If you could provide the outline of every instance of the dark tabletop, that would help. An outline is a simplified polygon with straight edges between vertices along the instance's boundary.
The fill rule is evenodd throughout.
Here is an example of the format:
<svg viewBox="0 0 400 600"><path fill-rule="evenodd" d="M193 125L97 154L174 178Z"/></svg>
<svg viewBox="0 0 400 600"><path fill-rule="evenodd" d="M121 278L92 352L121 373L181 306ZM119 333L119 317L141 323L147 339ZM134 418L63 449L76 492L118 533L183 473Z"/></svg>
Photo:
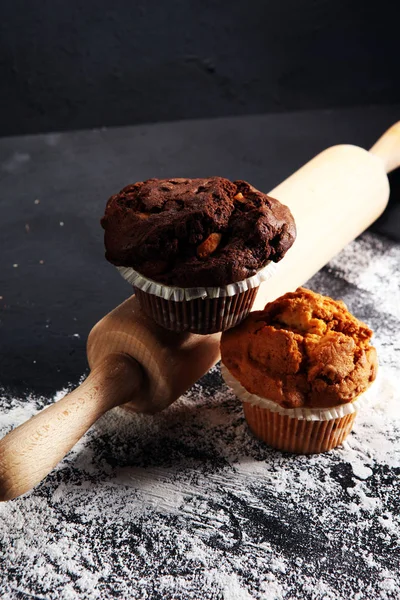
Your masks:
<svg viewBox="0 0 400 600"><path fill-rule="evenodd" d="M400 598L395 582L399 568L398 553L399 422L378 406L371 415L360 420L346 447L318 457L287 457L254 440L247 431L240 405L222 382L217 366L177 404L157 417L128 416L120 408L103 418L35 492L0 507L0 553L6 575L0 584L1 598L353 598ZM369 148L386 128L400 118L400 106L241 117L0 139L1 220L0 225L0 379L2 410L0 429L4 433L52 401L61 388L76 384L87 371L85 343L90 327L132 292L116 271L105 262L99 221L108 197L128 183L152 177L197 177L215 175L247 180L266 192L321 150L336 143L352 143ZM374 228L359 238L308 283L314 290L344 299L356 314L374 328L383 374L383 397L394 398L389 383L398 372L400 223L400 177L393 173L390 207Z"/></svg>

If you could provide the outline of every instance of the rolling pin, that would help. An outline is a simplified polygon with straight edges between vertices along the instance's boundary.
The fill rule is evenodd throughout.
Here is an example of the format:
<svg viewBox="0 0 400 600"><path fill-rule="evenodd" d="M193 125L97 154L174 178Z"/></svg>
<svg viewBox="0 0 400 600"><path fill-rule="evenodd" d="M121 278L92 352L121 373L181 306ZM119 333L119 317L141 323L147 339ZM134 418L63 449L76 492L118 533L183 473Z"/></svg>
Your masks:
<svg viewBox="0 0 400 600"><path fill-rule="evenodd" d="M87 354L91 372L85 381L75 390L5 436L0 443L0 501L9 500L27 492L46 476L101 415L120 404L131 410L153 413L170 405L219 360L219 334L204 336L185 333L178 334L164 330L142 312L133 295L95 325L88 338ZM261 309L266 303L304 283L344 247L376 220L385 209L389 196L388 172L400 166L400 121L383 135L370 151L351 145L334 146L322 152L271 191L271 195L290 207L297 225L297 240L278 266L275 275L260 287L253 310Z"/></svg>

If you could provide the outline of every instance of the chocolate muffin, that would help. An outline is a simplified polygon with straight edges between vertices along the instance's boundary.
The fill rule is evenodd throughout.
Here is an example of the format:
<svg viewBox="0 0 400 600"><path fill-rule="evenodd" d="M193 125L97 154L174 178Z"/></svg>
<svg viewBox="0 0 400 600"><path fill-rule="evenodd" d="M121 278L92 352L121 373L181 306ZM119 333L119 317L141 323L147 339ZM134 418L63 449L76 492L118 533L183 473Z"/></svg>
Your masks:
<svg viewBox="0 0 400 600"><path fill-rule="evenodd" d="M296 231L294 220L289 209L278 201L260 192L244 181L232 181L219 177L198 179L152 179L127 186L109 199L101 223L105 231L106 259L115 265L132 268L148 278L169 286L191 287L206 286L222 286L241 281L252 276L270 261L279 262L295 240Z"/></svg>
<svg viewBox="0 0 400 600"><path fill-rule="evenodd" d="M343 302L322 296L304 288L300 288L295 292L289 293L266 305L265 310L252 312L238 327L223 333L221 344L221 357L234 388L239 383L238 391L242 398L246 417L251 428L260 437L272 445L281 449L299 452L309 452L326 450L340 443L349 432L355 417L357 404L376 377L377 367L376 349L370 344L372 330L352 315ZM303 430L299 434L299 422Z"/></svg>
<svg viewBox="0 0 400 600"><path fill-rule="evenodd" d="M222 331L239 323L250 312L261 281L272 275L272 264L281 260L294 241L296 233L294 221L289 209L278 201L260 192L244 181L232 182L219 176L205 179L153 179L128 186L109 199L101 224L105 231L106 258L119 268L120 272L134 287L143 310L161 325L173 331L206 334Z"/></svg>

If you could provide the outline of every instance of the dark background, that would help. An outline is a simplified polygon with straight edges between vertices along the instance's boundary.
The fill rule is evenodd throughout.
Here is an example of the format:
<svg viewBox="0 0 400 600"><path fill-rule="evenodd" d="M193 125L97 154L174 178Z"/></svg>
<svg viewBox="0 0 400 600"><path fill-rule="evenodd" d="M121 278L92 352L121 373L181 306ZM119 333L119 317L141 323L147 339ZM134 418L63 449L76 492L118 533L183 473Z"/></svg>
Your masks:
<svg viewBox="0 0 400 600"><path fill-rule="evenodd" d="M172 120L285 111L290 110L393 103L400 101L398 1L371 2L360 0L234 0L230 1L202 0L113 0L68 0L2 0L0 4L0 135L7 135Z"/></svg>

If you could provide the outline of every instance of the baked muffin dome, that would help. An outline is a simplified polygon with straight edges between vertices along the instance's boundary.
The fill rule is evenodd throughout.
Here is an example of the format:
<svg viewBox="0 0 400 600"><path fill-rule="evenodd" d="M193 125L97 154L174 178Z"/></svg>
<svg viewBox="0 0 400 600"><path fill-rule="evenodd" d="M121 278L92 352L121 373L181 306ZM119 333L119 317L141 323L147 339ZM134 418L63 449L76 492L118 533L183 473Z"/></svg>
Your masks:
<svg viewBox="0 0 400 600"><path fill-rule="evenodd" d="M244 181L232 182L219 176L202 179L152 179L130 185L109 199L101 223L105 231L106 259L118 266L131 267L143 275L160 283L184 287L221 286L240 281L253 275L270 261L279 262L295 240L296 231L294 220L289 209L278 201L260 192Z"/></svg>
<svg viewBox="0 0 400 600"><path fill-rule="evenodd" d="M221 343L222 361L237 380L250 392L274 401L285 408L308 407L331 407L350 402L366 390L376 377L377 365L376 349L370 345L372 332L367 326L352 315L342 301L336 301L300 287L296 292L289 293L266 305L264 310L252 312L240 325L223 333Z"/></svg>

